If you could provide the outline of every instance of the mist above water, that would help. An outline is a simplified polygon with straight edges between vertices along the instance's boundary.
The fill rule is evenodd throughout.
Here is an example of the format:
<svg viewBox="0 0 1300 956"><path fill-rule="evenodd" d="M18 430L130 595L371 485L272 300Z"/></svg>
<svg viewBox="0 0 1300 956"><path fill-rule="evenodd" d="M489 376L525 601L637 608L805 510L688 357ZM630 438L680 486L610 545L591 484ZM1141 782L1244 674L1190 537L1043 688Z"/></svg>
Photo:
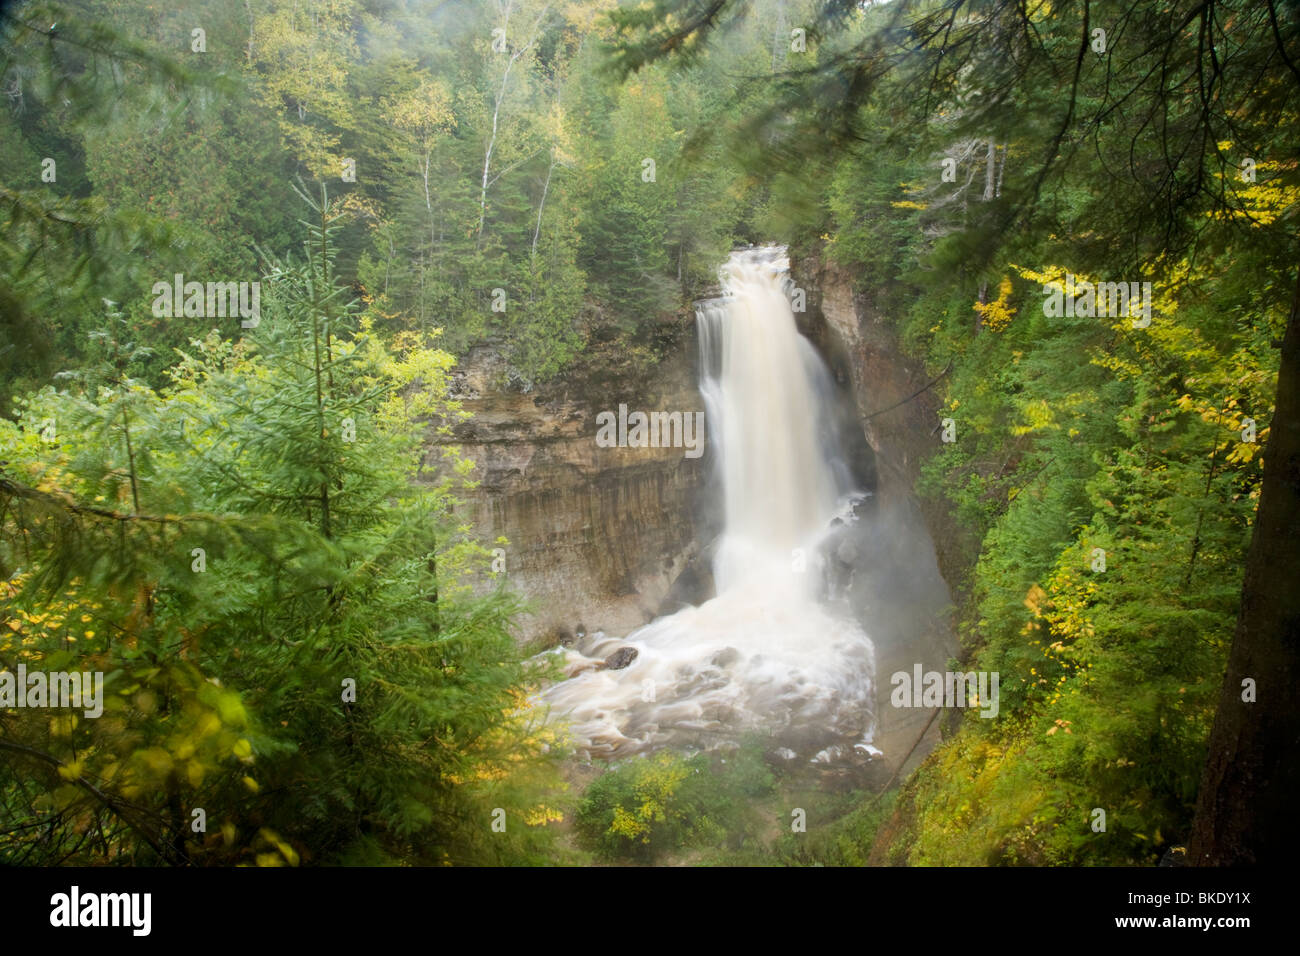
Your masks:
<svg viewBox="0 0 1300 956"><path fill-rule="evenodd" d="M701 361L701 387L724 513L724 528L713 555L717 597L654 621L621 639L598 634L581 638L578 648L560 648L569 677L544 692L553 714L566 720L578 749L592 756L618 756L664 745L711 747L750 730L769 731L788 756L823 760L856 746L869 751L874 729L874 647L846 607L828 601L821 551L837 517L852 521L853 489L831 429L832 384L812 345L798 333L786 290L790 283L785 249L767 247L734 252L720 272L724 296L697 306ZM606 661L623 663L635 651L631 664L614 669Z"/></svg>

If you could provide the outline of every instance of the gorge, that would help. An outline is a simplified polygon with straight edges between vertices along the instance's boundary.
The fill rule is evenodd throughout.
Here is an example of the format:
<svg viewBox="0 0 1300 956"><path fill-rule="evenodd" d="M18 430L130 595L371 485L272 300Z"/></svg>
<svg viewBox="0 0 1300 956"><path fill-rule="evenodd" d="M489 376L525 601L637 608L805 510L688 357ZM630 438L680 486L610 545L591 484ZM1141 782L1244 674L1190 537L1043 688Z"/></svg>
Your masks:
<svg viewBox="0 0 1300 956"><path fill-rule="evenodd" d="M909 756L927 713L893 709L877 685L877 668L942 667L953 648L946 618L950 602L924 521L904 476L932 437L911 402L865 429L857 409L915 391L903 357L871 330L872 316L839 276L822 275L809 313L794 313L788 298L790 264L782 248L737 250L722 269L721 296L697 303L694 330L664 359L652 390L635 407L683 409L707 420L709 444L699 463L655 445L611 447L593 439L591 421L600 423L599 394L588 400L514 394L489 385L490 354L470 363L461 390L476 430L458 433L461 449L476 462L482 483L470 506L482 539L505 537L509 584L535 599L524 637L554 647L569 677L544 694L555 715L571 722L576 745L584 757L620 757L666 745L700 747L733 746L737 734L760 727L782 759L860 766L874 776ZM490 435L483 430L497 408L510 408L510 433ZM937 728L915 752L918 759L937 737Z"/></svg>
<svg viewBox="0 0 1300 956"><path fill-rule="evenodd" d="M257 3L14 0L0 25L0 535L0 868L40 866L865 866L1140 866L1263 862L1293 842L1300 556L1300 294L1296 291L1300 13L1278 3L1033 5L935 0L489 0L261 0ZM5 675L104 675L94 708L37 688L6 708Z"/></svg>

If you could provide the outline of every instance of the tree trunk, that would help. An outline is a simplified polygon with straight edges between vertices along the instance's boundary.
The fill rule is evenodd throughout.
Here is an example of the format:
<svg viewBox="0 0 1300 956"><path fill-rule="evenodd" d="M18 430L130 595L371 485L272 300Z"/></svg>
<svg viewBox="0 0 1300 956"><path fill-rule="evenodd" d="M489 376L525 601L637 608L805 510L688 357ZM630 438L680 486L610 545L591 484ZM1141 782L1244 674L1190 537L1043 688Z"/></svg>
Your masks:
<svg viewBox="0 0 1300 956"><path fill-rule="evenodd" d="M995 177L997 148L994 141L990 139L987 144L986 165L986 178L983 196L983 201L991 201L995 194Z"/></svg>
<svg viewBox="0 0 1300 956"><path fill-rule="evenodd" d="M539 206L535 231L531 247L530 258L535 258L537 245L539 239L544 207L549 189L549 185L556 164L554 147L552 150L552 160L548 170Z"/></svg>
<svg viewBox="0 0 1300 956"><path fill-rule="evenodd" d="M786 57L785 52L790 41L788 22L786 18L785 0L777 0L776 7L776 23L773 34L772 61L771 71L775 73L784 65Z"/></svg>
<svg viewBox="0 0 1300 956"><path fill-rule="evenodd" d="M1264 863L1288 855L1300 838L1294 799L1300 788L1300 671L1297 658L1300 629L1300 434L1300 280L1299 276L1282 347L1275 410L1267 443L1261 493L1245 569L1242 602L1203 775L1188 850L1188 864L1214 866ZM1257 702L1243 702L1243 680L1255 681Z"/></svg>
<svg viewBox="0 0 1300 956"><path fill-rule="evenodd" d="M477 234L480 244L485 225L487 197L491 161L497 140L500 114L507 92L510 74L516 62L530 50L536 41L549 8L549 4L542 11L533 27L532 33L527 43L510 56L503 72L501 86L494 100L491 132L486 149L482 172L480 198L480 214L477 229ZM510 7L506 7L503 20L503 28L508 30Z"/></svg>
<svg viewBox="0 0 1300 956"><path fill-rule="evenodd" d="M253 64L254 46L254 36L255 20L251 4L251 0L245 0L245 5L249 20L249 36L246 51L246 58L249 65Z"/></svg>

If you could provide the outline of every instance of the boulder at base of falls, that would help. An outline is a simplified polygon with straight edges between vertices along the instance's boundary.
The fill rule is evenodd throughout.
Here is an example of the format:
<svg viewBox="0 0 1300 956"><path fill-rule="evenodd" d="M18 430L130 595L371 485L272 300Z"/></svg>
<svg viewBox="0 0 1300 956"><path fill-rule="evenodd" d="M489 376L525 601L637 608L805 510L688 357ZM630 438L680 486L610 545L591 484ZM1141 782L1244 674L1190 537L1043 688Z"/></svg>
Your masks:
<svg viewBox="0 0 1300 956"><path fill-rule="evenodd" d="M606 669L617 670L626 668L635 660L639 653L636 647L624 646L616 650L606 658L604 662Z"/></svg>
<svg viewBox="0 0 1300 956"><path fill-rule="evenodd" d="M725 668L739 660L740 654L738 650L732 647L725 647L714 654L709 662L718 667Z"/></svg>

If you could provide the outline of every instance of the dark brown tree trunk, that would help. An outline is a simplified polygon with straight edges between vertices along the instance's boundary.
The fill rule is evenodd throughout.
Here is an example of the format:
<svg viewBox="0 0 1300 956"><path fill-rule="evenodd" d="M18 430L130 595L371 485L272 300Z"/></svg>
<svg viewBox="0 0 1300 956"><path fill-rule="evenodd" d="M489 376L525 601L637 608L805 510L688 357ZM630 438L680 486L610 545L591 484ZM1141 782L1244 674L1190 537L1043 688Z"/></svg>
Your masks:
<svg viewBox="0 0 1300 956"><path fill-rule="evenodd" d="M1262 488L1245 571L1242 602L1199 794L1188 852L1188 864L1214 866L1264 863L1290 854L1300 840L1300 820L1294 802L1300 790L1300 669L1297 658L1300 642L1300 282L1299 278L1282 347L1275 410L1266 446ZM1256 703L1243 702L1243 680L1255 681Z"/></svg>

